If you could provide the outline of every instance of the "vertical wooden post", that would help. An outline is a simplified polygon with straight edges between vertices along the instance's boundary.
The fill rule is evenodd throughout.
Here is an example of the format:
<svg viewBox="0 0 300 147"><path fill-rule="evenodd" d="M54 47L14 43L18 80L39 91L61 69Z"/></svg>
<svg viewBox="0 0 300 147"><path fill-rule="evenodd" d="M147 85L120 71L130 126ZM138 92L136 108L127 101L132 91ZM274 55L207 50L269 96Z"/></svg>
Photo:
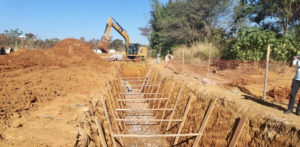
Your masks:
<svg viewBox="0 0 300 147"><path fill-rule="evenodd" d="M159 73L159 71L157 71L157 73L152 84L155 85L156 84ZM153 88L156 86L150 86L150 91L148 92L153 93ZM148 97L152 97L152 94L149 94L149 96L145 95Z"/></svg>
<svg viewBox="0 0 300 147"><path fill-rule="evenodd" d="M269 64L270 49L270 43L267 48L266 61L265 76L264 84L263 99L267 98L266 97L267 83L268 76Z"/></svg>
<svg viewBox="0 0 300 147"><path fill-rule="evenodd" d="M185 72L184 71L184 48L182 48L182 66L181 73Z"/></svg>
<svg viewBox="0 0 300 147"><path fill-rule="evenodd" d="M198 134L199 134L196 138L192 147L198 147L198 144L202 136L207 123L209 119L211 113L213 109L217 99L213 99L210 103L209 107L201 124Z"/></svg>
<svg viewBox="0 0 300 147"><path fill-rule="evenodd" d="M168 93L168 98L166 104L164 105L164 109L166 108L169 102L169 100L173 91L175 83L175 81L174 81L170 90L169 95ZM161 119L165 119L164 118L166 111L167 110L164 110L161 118ZM160 123L160 127L162 124L162 120Z"/></svg>
<svg viewBox="0 0 300 147"><path fill-rule="evenodd" d="M175 113L176 107L177 105L182 92L183 87L181 84L181 88L180 86L179 91L177 97L175 101L175 103L172 110L171 115L169 120L173 119ZM171 124L171 121L169 121L166 129L166 134L169 129Z"/></svg>
<svg viewBox="0 0 300 147"><path fill-rule="evenodd" d="M166 85L166 83L168 79L166 78L165 82L162 89L162 93L159 98L163 98ZM160 100L158 104L155 108L160 108L160 107L162 100ZM160 111L156 111L155 116L158 114L156 113Z"/></svg>
<svg viewBox="0 0 300 147"><path fill-rule="evenodd" d="M103 96L102 95L102 99L105 112L105 116L106 116L109 128L110 133L111 131L111 136L112 142L114 147L117 147L116 141L114 135L111 125L111 123L109 117L107 108L105 100Z"/></svg>
<svg viewBox="0 0 300 147"><path fill-rule="evenodd" d="M95 118L96 126L97 124L98 131L100 138L101 144L103 147L107 147L107 143L105 139L103 129L101 125L101 124L97 118Z"/></svg>
<svg viewBox="0 0 300 147"><path fill-rule="evenodd" d="M209 75L210 71L209 73L210 69L211 57L212 47L212 43L210 43L210 49L209 54L208 65L207 76L208 79Z"/></svg>
<svg viewBox="0 0 300 147"><path fill-rule="evenodd" d="M193 97L189 97L186 107L184 111L183 120L180 124L180 126L177 132L177 134L181 134L183 128L185 123L185 121L187 117L187 115L189 111L191 104L191 103L194 98L194 95ZM178 135L175 139L175 140L173 144L174 145L176 145L177 144L179 140L179 136Z"/></svg>
<svg viewBox="0 0 300 147"><path fill-rule="evenodd" d="M159 91L163 78L161 78L156 90L155 93L154 97L155 99L153 102L152 108L153 110L154 106L157 102L157 98L159 94L157 94ZM160 97L161 97L161 96L160 95ZM149 104L150 104L150 103L149 102Z"/></svg>

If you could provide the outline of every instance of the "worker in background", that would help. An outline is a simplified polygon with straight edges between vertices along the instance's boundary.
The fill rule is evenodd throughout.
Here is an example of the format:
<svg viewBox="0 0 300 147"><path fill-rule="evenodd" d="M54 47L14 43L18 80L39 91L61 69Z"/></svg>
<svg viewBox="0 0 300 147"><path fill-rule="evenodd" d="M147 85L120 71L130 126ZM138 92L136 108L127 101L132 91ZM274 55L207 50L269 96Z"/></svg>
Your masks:
<svg viewBox="0 0 300 147"><path fill-rule="evenodd" d="M157 64L160 64L160 53L158 53L157 56Z"/></svg>
<svg viewBox="0 0 300 147"><path fill-rule="evenodd" d="M296 52L299 54L296 56L295 55L292 63L292 66L296 66L296 73L295 77L294 77L292 82L290 98L288 106L288 109L283 113L288 114L293 112L293 110L294 106L297 93L300 86L300 52ZM298 104L296 110L296 115L300 116L300 101L299 99Z"/></svg>
<svg viewBox="0 0 300 147"><path fill-rule="evenodd" d="M166 64L164 65L164 69L174 58L174 56L170 54L169 54L165 56L165 60Z"/></svg>

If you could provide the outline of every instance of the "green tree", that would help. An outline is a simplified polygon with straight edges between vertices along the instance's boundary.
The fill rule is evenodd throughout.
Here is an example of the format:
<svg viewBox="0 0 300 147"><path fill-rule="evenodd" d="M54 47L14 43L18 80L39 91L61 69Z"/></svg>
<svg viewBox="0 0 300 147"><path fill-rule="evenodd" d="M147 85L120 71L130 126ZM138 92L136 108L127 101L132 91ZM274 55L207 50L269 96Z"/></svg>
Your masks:
<svg viewBox="0 0 300 147"><path fill-rule="evenodd" d="M118 39L116 39L111 42L109 47L113 49L120 50L124 50L125 49L125 45L124 45L122 40Z"/></svg>
<svg viewBox="0 0 300 147"><path fill-rule="evenodd" d="M239 7L237 11L236 12L236 16L235 21L240 21L238 20L247 18L251 21L255 23L263 29L268 30L272 30L278 33L280 33L284 36L287 36L292 27L293 27L297 24L299 24L300 10L300 1L298 0L240 0Z"/></svg>
<svg viewBox="0 0 300 147"><path fill-rule="evenodd" d="M219 23L220 15L226 11L231 0L183 0L169 1L166 5L162 5L158 0L152 0L152 7L153 9L151 13L152 17L150 23L152 27L151 42L151 47L155 49L158 53L161 48L161 53L164 54L171 50L172 47L177 46L182 44L186 44L190 45L196 42L208 40L209 41L222 40L224 30L216 25Z"/></svg>
<svg viewBox="0 0 300 147"><path fill-rule="evenodd" d="M286 62L290 61L295 54L297 50L300 46L300 43L296 41L293 36L281 37L277 37L276 33L271 30L262 30L257 27L244 27L244 28L239 29L237 39L234 41L232 43L226 51L224 57L228 59L247 60L253 60L255 61L264 60L265 58L267 46L269 43L271 46L271 59L278 61L282 61Z"/></svg>

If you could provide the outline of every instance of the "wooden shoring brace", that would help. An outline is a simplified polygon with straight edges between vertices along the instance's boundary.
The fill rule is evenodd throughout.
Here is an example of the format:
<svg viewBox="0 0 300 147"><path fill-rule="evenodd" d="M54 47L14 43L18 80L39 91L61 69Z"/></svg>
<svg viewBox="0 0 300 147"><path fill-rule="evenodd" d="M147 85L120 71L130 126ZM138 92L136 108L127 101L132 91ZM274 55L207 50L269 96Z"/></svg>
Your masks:
<svg viewBox="0 0 300 147"><path fill-rule="evenodd" d="M158 72L157 70L155 71L153 71L152 76L150 78L148 84L150 83L150 84L154 84L153 83L154 80ZM148 93L148 90L149 92L152 87L146 87L145 89L145 93ZM148 97L148 95L144 95L147 97ZM157 72L156 73L156 71L157 71ZM151 83L151 82L152 82L152 83Z"/></svg>
<svg viewBox="0 0 300 147"><path fill-rule="evenodd" d="M160 96L156 95L155 94L155 99L157 98L162 98L164 94L164 92L165 84L162 84L162 83L164 79L164 77L162 77L159 83L158 89L157 89L156 93L160 92L159 91L160 89L162 94ZM157 107L157 101L155 100L154 102L154 106L153 104L152 108Z"/></svg>
<svg viewBox="0 0 300 147"><path fill-rule="evenodd" d="M168 104L172 93L174 89L175 83L175 81L173 81L173 83L168 95L168 98L163 108L166 108ZM165 119L164 118L166 111L163 111L161 119ZM161 121L160 126L162 126L162 122ZM158 116L158 113L157 114Z"/></svg>
<svg viewBox="0 0 300 147"><path fill-rule="evenodd" d="M111 103L109 103L110 107L114 110L116 110L117 107L115 102L113 98L107 100L111 101ZM118 118L119 120L120 117L118 112L116 111L111 112L113 113L113 115L114 119ZM125 126L126 128L125 124L121 123L120 125L117 121L116 124L117 122L117 127L121 127L120 128L122 131ZM118 131L119 133L119 130Z"/></svg>
<svg viewBox="0 0 300 147"><path fill-rule="evenodd" d="M235 147L239 138L246 123L249 115L250 114L246 112L241 118L237 127L234 133L234 135L231 140L229 146L230 147Z"/></svg>
<svg viewBox="0 0 300 147"><path fill-rule="evenodd" d="M108 146L105 138L104 135L103 129L100 122L99 122L98 118L95 117L95 121L97 126L98 132L100 139L102 147L107 147Z"/></svg>
<svg viewBox="0 0 300 147"><path fill-rule="evenodd" d="M153 82L153 86L154 85L158 85L159 82L159 78L160 72L158 71L155 78ZM155 88L156 87L152 86L150 88L150 93L154 93L155 89ZM149 96L152 97L152 94ZM158 86L157 88L159 88Z"/></svg>
<svg viewBox="0 0 300 147"><path fill-rule="evenodd" d="M171 113L170 119L173 119L176 109L178 103L181 96L182 91L183 89L183 85L181 85L181 87L179 89L178 95L177 95L174 106L173 105L173 109ZM167 128L165 133L167 133L170 127L171 123L172 122L168 122Z"/></svg>
<svg viewBox="0 0 300 147"><path fill-rule="evenodd" d="M105 115L108 123L109 129L110 133L111 131L111 136L112 142L114 147L117 147L116 141L114 135L111 125L111 123L109 117L107 108L105 100L103 96L102 95L103 107L104 105Z"/></svg>
<svg viewBox="0 0 300 147"><path fill-rule="evenodd" d="M114 101L114 98L109 95L111 95L110 92L111 91L110 88L110 84L109 83L111 82L107 82L107 87L109 96L112 104L112 108L115 110L117 107ZM126 128L125 124L123 123L120 124L122 125L118 124L123 131L123 128ZM120 119L119 113L116 111L114 111L114 112L118 119L119 117ZM125 114L122 112L120 112L122 117L125 118ZM120 108L120 104L119 102L119 106Z"/></svg>
<svg viewBox="0 0 300 147"><path fill-rule="evenodd" d="M149 75L151 71L150 65L146 75L145 76L144 80L145 80L142 85L143 85L139 91L142 92L145 87L143 86L146 85L149 81Z"/></svg>
<svg viewBox="0 0 300 147"><path fill-rule="evenodd" d="M119 94L116 95L119 96L115 98L117 99L115 99L119 105L119 106L123 106L119 108L125 108L126 107L126 103L124 102L120 102L119 103L118 98L121 99L125 99L125 97L123 97ZM119 90L120 91L116 93L120 93L121 88L119 87L118 89L118 84L116 80L115 83L117 91ZM126 117L125 112L121 112L121 115L124 119ZM125 123L122 123L124 129L125 127L126 129L126 127Z"/></svg>
<svg viewBox="0 0 300 147"><path fill-rule="evenodd" d="M114 137L119 137L134 138L154 138L169 137L178 137L176 136L183 137L196 136L199 134L195 133L191 133L189 134L114 134Z"/></svg>
<svg viewBox="0 0 300 147"><path fill-rule="evenodd" d="M144 79L148 80L144 82L144 86L145 85L151 82L152 81L150 81L152 76L153 76L154 69L152 68L150 68ZM149 87L141 87L140 92L143 92L147 90L145 89Z"/></svg>
<svg viewBox="0 0 300 147"><path fill-rule="evenodd" d="M164 96L165 86L166 88L166 83L168 79L166 78L165 82L162 89L162 95L158 98L162 98ZM162 101L161 99L158 103L158 106L157 104L155 108L160 108L160 106ZM158 111L156 111L155 114L156 117L158 112ZM153 106L152 108L154 108ZM155 103L156 103L156 102L155 101Z"/></svg>
<svg viewBox="0 0 300 147"><path fill-rule="evenodd" d="M118 82L116 81L118 80L114 81L114 83L117 93L117 99L123 99L121 98L125 99L126 98L121 96L123 95L120 95L122 89L120 88ZM125 107L126 103L124 102L119 102L120 106L121 105L123 106L120 108Z"/></svg>
<svg viewBox="0 0 300 147"><path fill-rule="evenodd" d="M183 120L180 124L179 128L177 132L177 134L181 134L183 128L188 114L191 104L192 100L193 102L194 96L190 97L189 98L185 108L183 116ZM179 136L178 135L175 139L174 143L172 144L175 145L177 144L179 140Z"/></svg>
<svg viewBox="0 0 300 147"><path fill-rule="evenodd" d="M192 147L198 147L198 144L202 136L205 129L205 128L210 116L213 109L217 100L217 98L216 98L212 100L211 100L208 110L207 110L204 118L201 124L198 134L199 134L196 138Z"/></svg>
<svg viewBox="0 0 300 147"><path fill-rule="evenodd" d="M113 109L112 104L111 104L108 102L110 104L110 108L111 106L112 108L113 113L112 111L112 117L114 121L115 126L117 130L117 133L120 134L121 130L120 132L120 127L122 129L121 125L118 124L118 121L115 120L117 119L115 115L115 111ZM122 145L123 144L124 144L122 139L120 140ZM106 106L106 108L108 111L107 107L107 103Z"/></svg>
<svg viewBox="0 0 300 147"><path fill-rule="evenodd" d="M156 99L158 96L157 92L158 93L161 86L161 84L163 79L162 77L159 81L158 86L154 93L155 93L157 94L154 94L154 98L155 100L153 101L152 102L152 107L153 109L155 104L156 104ZM151 100L149 103L151 107ZM160 96L161 98L163 94L161 94Z"/></svg>

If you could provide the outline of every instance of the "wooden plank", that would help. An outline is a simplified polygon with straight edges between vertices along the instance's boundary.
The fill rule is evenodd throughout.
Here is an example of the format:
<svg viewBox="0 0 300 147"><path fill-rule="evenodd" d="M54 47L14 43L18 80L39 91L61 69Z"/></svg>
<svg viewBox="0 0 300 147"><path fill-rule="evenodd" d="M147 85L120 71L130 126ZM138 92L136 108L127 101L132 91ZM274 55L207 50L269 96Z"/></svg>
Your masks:
<svg viewBox="0 0 300 147"><path fill-rule="evenodd" d="M163 85L162 93L163 93L161 96L161 97L158 98L162 98L164 93L164 94L165 88L166 87L166 83L168 79L166 79L165 84ZM157 107L155 107L155 108L160 108L160 106L162 101L159 101L159 103L158 104ZM155 115L157 115L157 113L158 111L156 111ZM154 108L154 107L153 107Z"/></svg>
<svg viewBox="0 0 300 147"><path fill-rule="evenodd" d="M142 98L140 99L119 99L116 101L143 101L150 100L154 101L155 100L166 100L169 98Z"/></svg>
<svg viewBox="0 0 300 147"><path fill-rule="evenodd" d="M230 147L235 147L240 136L245 125L246 124L249 113L245 113L247 114L244 114L240 120L238 125L234 133L234 135L231 140L229 146Z"/></svg>
<svg viewBox="0 0 300 147"><path fill-rule="evenodd" d="M95 118L95 120L98 130L98 134L99 134L102 147L107 147L107 143L104 136L103 128L102 128L101 124L97 118Z"/></svg>
<svg viewBox="0 0 300 147"><path fill-rule="evenodd" d="M156 90L155 93L158 93L160 88L161 88L161 85L163 78L161 78L158 85L159 85ZM154 102L152 104L152 108L153 110L154 106L157 102L156 98L157 100L158 96L157 98L158 95L154 95L155 101L151 101ZM160 97L162 97L163 93L163 90L162 93ZM149 104L151 105L150 102ZM156 112L157 112L157 111L156 110Z"/></svg>
<svg viewBox="0 0 300 147"><path fill-rule="evenodd" d="M180 86L179 91L177 97L175 101L175 103L173 107L173 112L172 110L171 115L170 119L173 119L175 113L176 107L178 103L183 89L183 85L181 85L181 88ZM171 123L172 122L168 122L168 123L166 130L166 134L169 129L171 124Z"/></svg>
<svg viewBox="0 0 300 147"><path fill-rule="evenodd" d="M196 133L191 133L189 134L148 134L150 135L146 134L145 135L141 134L115 134L112 136L117 137L136 138L150 138L165 137L178 137L176 136L184 137L193 136L197 136L200 134Z"/></svg>
<svg viewBox="0 0 300 147"><path fill-rule="evenodd" d="M176 122L180 121L179 122L184 120L182 119L174 119L170 120L162 119L116 119L116 121L138 121L136 122L140 121L144 122L142 121L151 121L149 122L154 121L154 122L161 121L172 121Z"/></svg>
<svg viewBox="0 0 300 147"><path fill-rule="evenodd" d="M167 108L165 109L115 109L118 111L155 111L153 110L158 111L164 111L164 110L168 111L175 110L171 108Z"/></svg>
<svg viewBox="0 0 300 147"><path fill-rule="evenodd" d="M170 90L169 94L168 95L168 99L164 107L165 108L166 108L169 102L170 96L171 98L171 93L173 92L175 84L175 81L174 81ZM166 111L163 111L162 117L160 118L164 119L164 118ZM160 124L161 127L162 123L162 121Z"/></svg>
<svg viewBox="0 0 300 147"><path fill-rule="evenodd" d="M191 104L191 103L194 98L194 95L192 98L191 96L188 100L184 113L183 117L183 121L180 123L179 130L178 128L177 134L181 134L183 128L188 114ZM179 136L178 135L175 139L174 144L172 145L176 145L177 144L179 140Z"/></svg>
<svg viewBox="0 0 300 147"><path fill-rule="evenodd" d="M146 86L151 87L156 87L160 85L154 84L148 84L146 85L131 85L131 87L141 87L143 86L148 87ZM128 87L124 85L124 86L121 87Z"/></svg>
<svg viewBox="0 0 300 147"><path fill-rule="evenodd" d="M153 94L163 94L161 93L121 93L119 94L126 95L140 95Z"/></svg>
<svg viewBox="0 0 300 147"><path fill-rule="evenodd" d="M143 78L147 78L145 77L123 77L123 79L132 79Z"/></svg>
<svg viewBox="0 0 300 147"><path fill-rule="evenodd" d="M111 136L112 142L114 147L117 147L116 141L114 135L111 125L111 123L109 117L107 108L105 100L103 96L102 95L103 107L104 105L105 115L108 123L109 129L110 133L111 131Z"/></svg>
<svg viewBox="0 0 300 147"><path fill-rule="evenodd" d="M197 136L195 141L194 142L193 147L197 147L202 135L203 135L203 133L205 129L206 125L208 121L212 111L215 105L217 99L216 98L211 101L208 109L203 120L198 133L199 133L199 136Z"/></svg>

